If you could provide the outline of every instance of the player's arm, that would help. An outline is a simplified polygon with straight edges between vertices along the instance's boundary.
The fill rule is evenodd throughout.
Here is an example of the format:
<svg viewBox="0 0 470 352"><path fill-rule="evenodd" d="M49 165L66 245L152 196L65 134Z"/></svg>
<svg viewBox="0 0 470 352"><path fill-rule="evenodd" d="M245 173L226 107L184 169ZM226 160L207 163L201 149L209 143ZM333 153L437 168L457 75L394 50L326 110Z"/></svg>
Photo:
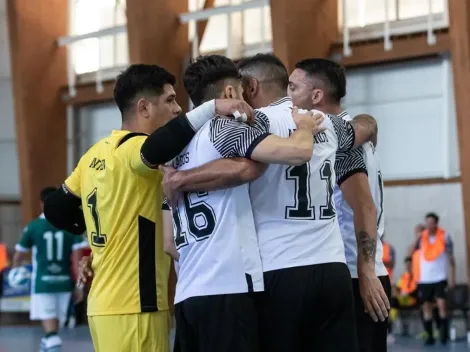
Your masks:
<svg viewBox="0 0 470 352"><path fill-rule="evenodd" d="M450 236L447 233L446 238L446 245L445 243L447 255L449 268L449 278L448 283L450 288L452 288L455 286L456 274L456 267L455 258L453 250L453 242Z"/></svg>
<svg viewBox="0 0 470 352"><path fill-rule="evenodd" d="M232 99L216 99L205 103L187 113L183 113L162 127L158 129L149 136L142 145L139 154L143 162L148 168L155 169L160 165L164 164L175 157L188 145L195 133L208 121L216 115L233 116L236 112L246 116L249 122L253 119L253 110L246 102Z"/></svg>
<svg viewBox="0 0 470 352"><path fill-rule="evenodd" d="M164 252L170 256L173 260L178 261L179 259L179 254L175 245L174 240L174 232L172 220L172 211L169 206L167 198L165 198L162 206L163 242L163 246Z"/></svg>
<svg viewBox="0 0 470 352"><path fill-rule="evenodd" d="M338 152L336 156L335 167L337 178L337 182L343 194L345 200L353 210L354 216L354 225L358 249L358 270L362 270L375 272L375 259L377 239L377 219L376 208L372 196L369 185L366 165L363 154L363 148L361 147L344 153Z"/></svg>
<svg viewBox="0 0 470 352"><path fill-rule="evenodd" d="M314 114L311 112L301 113L294 109L293 114L294 119L297 125L297 130L293 132L289 138L283 138L273 135L269 135L250 146L245 156L256 161L268 164L281 164L297 166L301 165L311 160L313 153L314 143L313 136L325 129L320 126L323 121L323 114ZM259 114L261 120L269 120L262 112L256 111L256 114Z"/></svg>
<svg viewBox="0 0 470 352"><path fill-rule="evenodd" d="M367 176L367 170L362 147L361 148L342 153L337 152L335 164L335 169L337 176L337 182L341 189L345 200L353 210L354 227L358 251L357 264L360 291L366 310L374 321L384 321L388 314L388 310L390 306L387 296L380 281L377 277L375 271L375 262L377 242L377 217L375 205L371 194Z"/></svg>
<svg viewBox="0 0 470 352"><path fill-rule="evenodd" d="M375 146L377 142L377 125L376 121L372 116L364 114L356 116L353 120L349 121L334 115L329 115L338 138L338 151L343 152L356 148L367 142L372 142Z"/></svg>
<svg viewBox="0 0 470 352"><path fill-rule="evenodd" d="M250 182L261 176L266 169L267 165L252 161L245 158L228 158L215 160L192 169L180 171L176 171L170 167L160 167L165 173L162 183L165 191L171 189L173 193L179 192L211 191L233 187Z"/></svg>
<svg viewBox="0 0 470 352"><path fill-rule="evenodd" d="M46 218L51 224L57 228L71 233L77 235L82 235L86 230L85 221L81 205L81 170L85 157L82 157L76 168L61 187L47 197L44 203L44 214Z"/></svg>
<svg viewBox="0 0 470 352"><path fill-rule="evenodd" d="M15 246L15 251L12 263L12 267L17 267L28 258L28 254L33 246L32 235L32 227L30 225L24 228L23 233L19 241Z"/></svg>

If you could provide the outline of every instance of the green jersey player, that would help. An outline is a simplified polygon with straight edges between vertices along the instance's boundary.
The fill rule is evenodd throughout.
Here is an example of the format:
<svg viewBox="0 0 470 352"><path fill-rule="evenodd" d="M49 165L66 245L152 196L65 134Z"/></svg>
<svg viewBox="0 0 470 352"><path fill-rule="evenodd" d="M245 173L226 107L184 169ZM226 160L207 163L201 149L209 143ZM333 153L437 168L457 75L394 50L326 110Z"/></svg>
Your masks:
<svg viewBox="0 0 470 352"><path fill-rule="evenodd" d="M71 276L72 266L72 256L76 256L73 261L77 264L81 254L81 249L88 246L84 238L58 229L51 225L45 218L42 213L38 218L29 223L25 228L21 237L15 248L16 252L13 261L13 267L17 267L26 257L31 250L33 270L31 278L31 292L30 315L31 320L41 320L44 329L45 335L41 341L41 351L53 352L60 351L62 341L58 335L59 325L65 322L73 288L73 284ZM41 195L41 208L46 197L56 189L51 186L42 190Z"/></svg>

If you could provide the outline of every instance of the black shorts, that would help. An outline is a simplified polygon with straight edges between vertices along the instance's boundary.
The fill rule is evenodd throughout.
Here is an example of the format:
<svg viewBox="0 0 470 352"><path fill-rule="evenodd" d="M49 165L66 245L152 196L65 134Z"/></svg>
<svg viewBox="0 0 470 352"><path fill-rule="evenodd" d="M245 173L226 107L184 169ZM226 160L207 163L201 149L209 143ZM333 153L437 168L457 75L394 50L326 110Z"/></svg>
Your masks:
<svg viewBox="0 0 470 352"><path fill-rule="evenodd" d="M265 292L259 295L258 305L260 316L259 324L260 330L261 351L268 352L312 351L319 352L357 352L357 337L354 317L353 296L351 278L348 268L345 263L330 263L324 264L290 268L266 272L264 276L265 284Z"/></svg>
<svg viewBox="0 0 470 352"><path fill-rule="evenodd" d="M359 352L387 352L387 346L388 320L387 318L384 322L374 322L369 314L365 313L365 308L360 294L359 283L358 279L352 279L355 305L355 312L359 346ZM388 275L378 277L381 282L389 301L391 300L391 283Z"/></svg>
<svg viewBox="0 0 470 352"><path fill-rule="evenodd" d="M259 344L258 337L258 325L256 308L252 292L251 293L233 294L193 297L185 300L175 305L175 314L177 330L177 342L179 350L183 352L257 352Z"/></svg>
<svg viewBox="0 0 470 352"><path fill-rule="evenodd" d="M443 299L447 299L447 281L445 280L436 283L424 284L418 284L418 298L420 303L429 302L435 302L436 298Z"/></svg>

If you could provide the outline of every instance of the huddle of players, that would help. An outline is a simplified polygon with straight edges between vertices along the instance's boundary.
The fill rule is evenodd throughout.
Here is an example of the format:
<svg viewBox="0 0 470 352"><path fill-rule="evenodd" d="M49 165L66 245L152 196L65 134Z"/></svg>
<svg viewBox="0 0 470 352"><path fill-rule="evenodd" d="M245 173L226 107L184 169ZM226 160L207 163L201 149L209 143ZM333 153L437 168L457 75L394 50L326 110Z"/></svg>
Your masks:
<svg viewBox="0 0 470 352"><path fill-rule="evenodd" d="M120 315L107 320L92 319L90 326L96 351L125 350L127 341L116 332L118 320L136 340L133 325L158 323L165 332L164 316L154 320L123 320L126 314L164 311L169 263L158 255L162 239L142 236L142 227L155 236L155 225L173 216L174 234L165 233L165 250L175 258L178 278L175 299L177 340L182 351L291 351L295 350L350 351L362 351L385 351L390 285L382 260L381 242L377 240L383 232L382 181L374 145L377 138L376 121L366 114L352 118L341 110L340 101L345 95L345 74L337 64L324 59L309 59L299 62L290 77L282 63L272 55L257 55L236 65L226 57L213 55L199 58L188 67L183 81L196 109L171 121L148 136L138 132L149 131L159 105L143 95L167 96L164 87L175 83L174 78L160 83L160 90L151 85L135 91L118 81L122 90L127 90L127 107L123 110L123 128L92 147L60 191L46 201L45 217L57 226L78 233L86 227L93 248L95 277L90 294L89 315ZM132 191L121 192L117 166L126 166L136 178L150 175L149 171L171 160L171 167L165 167L164 190L170 200L172 213L164 212L163 219L148 211L161 196L158 191L134 180ZM97 205L98 191L94 184L109 187L107 207ZM248 125L223 116L237 111L246 113L253 120ZM100 176L91 155L106 157L107 171ZM123 204L133 196L137 198L137 208L123 208ZM329 115L297 112L294 106L308 110L315 108ZM131 122L125 119L126 108L140 116ZM139 258L137 278L132 277L135 256ZM113 225L112 229L99 219L104 213ZM124 308L100 312L101 307L119 306ZM254 113L237 99L244 99L255 109ZM141 344L132 345L132 350L146 350ZM144 255L153 247L153 261ZM175 105L173 93L170 100L159 103ZM117 156L121 158L111 166L108 160ZM111 293L110 284L124 295ZM121 243L139 242L124 249ZM151 174L156 185L162 179ZM124 309L129 301L136 308ZM126 236L116 236L126 229ZM155 291L148 296L148 287ZM139 214L145 210L147 219ZM148 330L145 337L152 339Z"/></svg>
<svg viewBox="0 0 470 352"><path fill-rule="evenodd" d="M315 59L300 61L290 78L283 64L272 55L257 55L236 65L229 59L219 56L204 57L197 60L187 69L184 80L185 87L195 107L217 96L239 98L226 92L243 92L243 97L255 110L255 120L252 126L223 118L214 119L199 130L189 144L171 164L177 171L165 168L164 190L167 196L184 192L172 208L175 227L173 247L168 245L165 250L177 260L178 276L175 299L177 339L182 351L257 351L259 345L263 351L317 350L322 351L358 351L358 335L362 351L386 351L387 323L374 323L373 319L384 321L387 317L390 283L383 263L381 242L376 239L378 232L383 231L382 182L374 146L368 142L376 139L376 125L372 118L363 115L351 120L346 112L341 113L339 102L345 94L345 78L341 67L327 60ZM294 105L308 110L315 108L333 113L324 119L322 127L309 142L314 152L300 153L300 143L287 144L303 128L300 124L296 127L291 115ZM232 170L239 161L230 158L247 158L263 164L252 163L246 164L249 176L237 181L232 172L225 174L219 170ZM209 185L198 182L201 165L212 168L219 177ZM280 152L274 153L269 148L271 135L283 137L287 143ZM217 77L212 89L194 83L204 81L205 77ZM345 237L350 273L347 268L342 233ZM366 315L360 292L363 296L371 317ZM340 213L339 223L334 203L334 196ZM354 279L355 303L351 281L351 273ZM375 196L377 209L371 194L371 187Z"/></svg>

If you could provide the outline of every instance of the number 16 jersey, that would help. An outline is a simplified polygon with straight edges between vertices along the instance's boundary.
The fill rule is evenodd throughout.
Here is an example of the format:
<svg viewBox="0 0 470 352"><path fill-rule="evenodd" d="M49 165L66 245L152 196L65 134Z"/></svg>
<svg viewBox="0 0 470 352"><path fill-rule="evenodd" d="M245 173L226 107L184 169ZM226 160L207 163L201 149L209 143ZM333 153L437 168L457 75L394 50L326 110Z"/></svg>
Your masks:
<svg viewBox="0 0 470 352"><path fill-rule="evenodd" d="M323 124L326 130L314 136L314 147L312 159L305 164L298 166L270 165L264 174L250 185L250 193L264 272L292 267L335 262L346 262L344 248L333 199L333 193L336 182L335 161L337 150L348 151L354 146L354 130L350 123L338 117L327 115ZM286 97L258 111L265 114L269 120L270 132L281 137L288 137L296 128L292 115L292 100Z"/></svg>
<svg viewBox="0 0 470 352"><path fill-rule="evenodd" d="M192 297L241 293L264 290L263 274L250 199L248 184L236 187L208 192L185 193L178 202L177 209L172 209L173 213L175 244L180 255L178 266L178 278L175 296L175 304ZM211 161L225 157L244 157L249 155L256 145L269 134L268 120L256 118L253 126L223 118L217 118L208 122L199 130L190 143L172 162L172 166L178 170L190 169Z"/></svg>

